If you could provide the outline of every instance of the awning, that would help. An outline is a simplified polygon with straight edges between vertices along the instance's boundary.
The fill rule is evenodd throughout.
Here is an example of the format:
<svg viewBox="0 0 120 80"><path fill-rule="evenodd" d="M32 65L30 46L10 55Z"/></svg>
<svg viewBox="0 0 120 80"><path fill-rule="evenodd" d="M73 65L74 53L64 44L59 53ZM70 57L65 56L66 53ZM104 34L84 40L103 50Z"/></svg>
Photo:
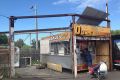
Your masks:
<svg viewBox="0 0 120 80"><path fill-rule="evenodd" d="M98 18L106 19L107 15L107 13L96 9L94 8L88 7L83 11L82 15L93 17ZM78 24L85 24L98 26L102 21L103 20L94 20L83 18L79 18L77 21Z"/></svg>

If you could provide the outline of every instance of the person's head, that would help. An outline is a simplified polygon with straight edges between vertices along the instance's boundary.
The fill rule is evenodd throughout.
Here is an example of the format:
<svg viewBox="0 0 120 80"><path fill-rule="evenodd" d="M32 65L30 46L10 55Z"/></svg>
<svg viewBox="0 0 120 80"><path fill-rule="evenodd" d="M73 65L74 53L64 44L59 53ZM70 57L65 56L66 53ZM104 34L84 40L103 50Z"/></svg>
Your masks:
<svg viewBox="0 0 120 80"><path fill-rule="evenodd" d="M87 52L88 50L88 48L85 48L84 51Z"/></svg>
<svg viewBox="0 0 120 80"><path fill-rule="evenodd" d="M78 44L76 48L79 48L79 46Z"/></svg>

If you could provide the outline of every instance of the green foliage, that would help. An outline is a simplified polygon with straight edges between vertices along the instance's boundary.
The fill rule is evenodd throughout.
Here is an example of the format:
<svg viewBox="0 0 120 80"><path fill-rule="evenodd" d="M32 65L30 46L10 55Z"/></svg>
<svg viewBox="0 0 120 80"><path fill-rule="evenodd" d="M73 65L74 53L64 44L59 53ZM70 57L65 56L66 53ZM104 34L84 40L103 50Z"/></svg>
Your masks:
<svg viewBox="0 0 120 80"><path fill-rule="evenodd" d="M112 35L120 35L120 30L111 30Z"/></svg>
<svg viewBox="0 0 120 80"><path fill-rule="evenodd" d="M22 48L25 49L29 49L31 47L28 45L24 44Z"/></svg>
<svg viewBox="0 0 120 80"><path fill-rule="evenodd" d="M32 46L32 48L36 48L36 41L37 40L33 39L31 44ZM40 48L40 41L38 41L38 48Z"/></svg>
<svg viewBox="0 0 120 80"><path fill-rule="evenodd" d="M22 48L25 44L23 40L21 39L20 39L15 42L15 46L20 47L18 48Z"/></svg>
<svg viewBox="0 0 120 80"><path fill-rule="evenodd" d="M1 34L3 35L0 35L0 44L4 45L2 44L8 44L8 38L5 34Z"/></svg>
<svg viewBox="0 0 120 80"><path fill-rule="evenodd" d="M36 48L36 43L35 39L33 39L31 44L32 46L32 48Z"/></svg>

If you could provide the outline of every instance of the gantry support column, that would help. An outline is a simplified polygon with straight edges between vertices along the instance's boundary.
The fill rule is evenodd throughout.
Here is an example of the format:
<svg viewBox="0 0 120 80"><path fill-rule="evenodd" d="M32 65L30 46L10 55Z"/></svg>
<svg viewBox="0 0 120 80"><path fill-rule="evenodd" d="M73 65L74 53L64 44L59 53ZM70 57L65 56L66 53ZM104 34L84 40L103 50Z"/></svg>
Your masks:
<svg viewBox="0 0 120 80"><path fill-rule="evenodd" d="M72 16L72 20L71 31L71 35L72 41L71 39L72 43L72 46L71 44L72 48L72 52L71 50L72 53L72 56L73 66L74 78L77 78L77 56L75 51L76 49L76 37L74 33L74 28L75 20L75 16Z"/></svg>
<svg viewBox="0 0 120 80"><path fill-rule="evenodd" d="M9 44L10 58L10 78L15 76L15 72L14 61L14 16L11 16L9 19L9 23L10 21L9 26Z"/></svg>

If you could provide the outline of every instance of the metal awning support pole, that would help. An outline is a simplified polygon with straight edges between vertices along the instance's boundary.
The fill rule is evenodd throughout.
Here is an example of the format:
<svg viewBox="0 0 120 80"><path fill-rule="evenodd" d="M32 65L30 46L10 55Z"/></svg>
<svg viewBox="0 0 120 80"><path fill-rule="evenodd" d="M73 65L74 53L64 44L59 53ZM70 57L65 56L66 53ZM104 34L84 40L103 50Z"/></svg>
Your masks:
<svg viewBox="0 0 120 80"><path fill-rule="evenodd" d="M14 61L14 16L11 16L9 19L9 23L10 21L9 26L9 44L10 58L10 78L15 76L15 72Z"/></svg>
<svg viewBox="0 0 120 80"><path fill-rule="evenodd" d="M113 63L112 59L113 61L112 56L112 39L111 35L112 36L110 32L110 37L109 44L109 60L110 64L109 67L110 65L110 70L114 69L113 68Z"/></svg>
<svg viewBox="0 0 120 80"><path fill-rule="evenodd" d="M109 66L110 70L114 69L112 67L113 63L112 65L112 46L111 33L110 34L109 47L109 58L110 66L109 64L110 68ZM109 15L108 6L108 0L106 0L106 7L107 19L106 17L107 23L107 27L110 28L111 28L110 25ZM109 21L108 22L108 20L109 20Z"/></svg>
<svg viewBox="0 0 120 80"><path fill-rule="evenodd" d="M75 52L76 48L76 38L74 34L74 28L75 20L75 16L72 16L72 51L73 61L73 65L74 77L75 79L77 76L77 57Z"/></svg>
<svg viewBox="0 0 120 80"><path fill-rule="evenodd" d="M113 68L113 63L112 59L113 61L112 56L112 36L111 38L112 34L110 31L110 35L109 46L109 60L110 64L109 67L110 65L110 70L114 69ZM109 26L108 26L111 30L110 22L108 22L108 23Z"/></svg>

